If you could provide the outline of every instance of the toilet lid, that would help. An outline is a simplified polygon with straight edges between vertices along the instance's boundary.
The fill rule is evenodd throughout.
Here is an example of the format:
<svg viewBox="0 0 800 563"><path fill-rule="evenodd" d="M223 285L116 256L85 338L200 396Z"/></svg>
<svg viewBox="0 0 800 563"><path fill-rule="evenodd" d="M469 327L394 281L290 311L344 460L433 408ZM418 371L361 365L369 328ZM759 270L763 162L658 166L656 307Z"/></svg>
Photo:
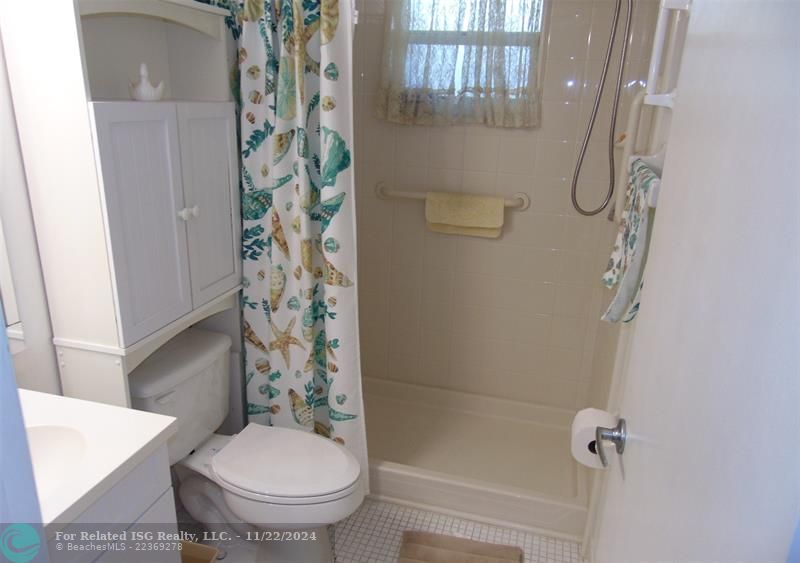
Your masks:
<svg viewBox="0 0 800 563"><path fill-rule="evenodd" d="M239 489L261 495L296 498L325 496L351 487L359 478L360 466L353 454L335 442L312 433L299 430L267 426L251 423L212 458L212 469L219 478Z"/></svg>

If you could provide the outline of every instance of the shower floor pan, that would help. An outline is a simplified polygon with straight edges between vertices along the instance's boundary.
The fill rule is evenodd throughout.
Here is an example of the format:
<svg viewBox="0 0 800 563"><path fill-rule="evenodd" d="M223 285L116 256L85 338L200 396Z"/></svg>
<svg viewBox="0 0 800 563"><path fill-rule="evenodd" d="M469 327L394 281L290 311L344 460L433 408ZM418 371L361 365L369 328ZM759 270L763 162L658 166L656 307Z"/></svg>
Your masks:
<svg viewBox="0 0 800 563"><path fill-rule="evenodd" d="M580 541L585 525L588 501L588 471L573 460L569 447L571 412L422 386L366 378L364 382L368 444L370 459L370 487L372 496L471 517L475 519L533 530Z"/></svg>

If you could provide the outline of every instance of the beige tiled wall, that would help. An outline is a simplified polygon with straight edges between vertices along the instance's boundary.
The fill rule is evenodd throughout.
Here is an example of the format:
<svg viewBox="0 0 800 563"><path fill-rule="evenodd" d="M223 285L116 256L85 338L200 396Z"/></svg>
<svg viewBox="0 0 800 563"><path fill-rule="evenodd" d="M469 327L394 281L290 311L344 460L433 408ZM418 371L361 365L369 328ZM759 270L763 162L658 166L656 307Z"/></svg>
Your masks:
<svg viewBox="0 0 800 563"><path fill-rule="evenodd" d="M363 375L518 400L573 410L587 404L595 370L608 370L607 361L594 366L600 311L607 296L599 283L615 232L604 213L591 218L578 215L571 207L569 191L572 169L596 88L614 6L609 0L582 1L550 0L547 23L542 127L535 130L509 130L480 127L431 127L391 125L372 116L382 48L384 0L360 0L360 19L355 39L356 183L358 209L359 281ZM373 188L378 181L406 190L444 190L504 195L522 191L532 196L532 207L527 212L507 211L504 235L497 241L435 234L425 229L423 204L416 202L388 202L377 199ZM586 207L600 202L607 186L605 144L612 86L610 82L582 177L580 198ZM636 2L635 25L626 74L626 100L638 87L638 81L644 79L656 6L653 2ZM627 114L623 106L617 131L623 129Z"/></svg>

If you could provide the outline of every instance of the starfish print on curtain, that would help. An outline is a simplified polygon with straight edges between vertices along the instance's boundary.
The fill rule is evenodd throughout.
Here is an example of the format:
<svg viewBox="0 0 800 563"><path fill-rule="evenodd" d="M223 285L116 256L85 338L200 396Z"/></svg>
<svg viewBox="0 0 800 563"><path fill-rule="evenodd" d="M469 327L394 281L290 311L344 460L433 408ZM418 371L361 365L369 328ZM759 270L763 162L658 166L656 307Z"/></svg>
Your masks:
<svg viewBox="0 0 800 563"><path fill-rule="evenodd" d="M269 343L269 351L279 351L281 354L287 367L291 366L291 363L289 347L293 345L297 346L304 350L306 349L302 342L292 335L297 318L293 317L289 322L285 330L281 331L273 322L269 322L275 339Z"/></svg>

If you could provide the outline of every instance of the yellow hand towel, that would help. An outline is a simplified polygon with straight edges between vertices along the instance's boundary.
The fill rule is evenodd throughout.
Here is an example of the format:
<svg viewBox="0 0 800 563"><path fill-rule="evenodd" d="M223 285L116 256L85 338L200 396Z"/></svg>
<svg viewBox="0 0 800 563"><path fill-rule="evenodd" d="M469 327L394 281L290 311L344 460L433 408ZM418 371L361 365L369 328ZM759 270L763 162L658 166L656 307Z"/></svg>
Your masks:
<svg viewBox="0 0 800 563"><path fill-rule="evenodd" d="M425 211L428 228L435 232L489 238L497 238L501 235L504 219L504 199L499 197L478 196L453 193L429 192L426 198L426 207Z"/></svg>

